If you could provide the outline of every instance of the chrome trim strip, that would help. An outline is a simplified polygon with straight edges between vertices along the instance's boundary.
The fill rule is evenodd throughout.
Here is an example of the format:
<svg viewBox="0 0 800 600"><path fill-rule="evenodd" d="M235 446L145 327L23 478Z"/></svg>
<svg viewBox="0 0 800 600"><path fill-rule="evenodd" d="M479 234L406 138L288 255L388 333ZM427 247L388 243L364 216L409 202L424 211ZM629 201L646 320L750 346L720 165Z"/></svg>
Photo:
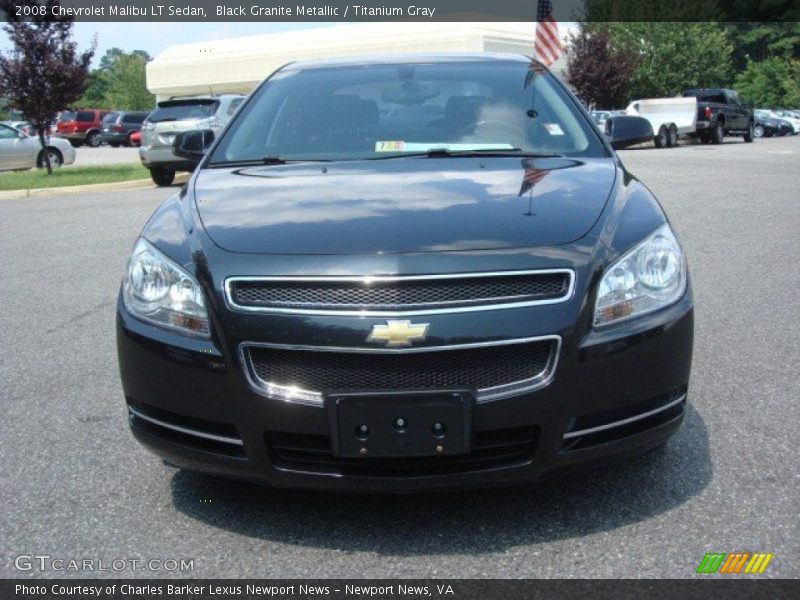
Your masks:
<svg viewBox="0 0 800 600"><path fill-rule="evenodd" d="M145 420L159 426L185 434L233 445L243 446L243 440L236 438L232 438L198 431L171 424L167 422L148 416L135 409L128 406L129 412L138 418Z"/></svg>
<svg viewBox="0 0 800 600"><path fill-rule="evenodd" d="M563 439L570 439L596 433L628 424L644 419L669 409L684 401L687 398L685 393L675 400L663 406L641 414L618 421L613 422L608 424L582 430L565 433Z"/></svg>
<svg viewBox="0 0 800 600"><path fill-rule="evenodd" d="M516 308L565 302L572 298L575 289L576 277L574 269L544 269L536 270L457 273L426 275L327 276L241 276L229 277L223 281L223 294L226 305L230 310L244 312L331 316L384 317L417 316L436 314L447 314ZM409 310L360 310L260 307L244 306L237 304L233 299L231 284L238 281L341 282L357 282L366 285L375 282L438 280L463 279L554 274L565 274L569 276L568 289L563 296L551 299L489 304L477 304L447 308L436 308ZM417 304L408 306L421 306Z"/></svg>
<svg viewBox="0 0 800 600"><path fill-rule="evenodd" d="M323 406L323 396L320 392L278 385L261 380L256 374L250 358L249 348L269 348L285 350L371 354L398 354L445 351L521 344L540 341L555 341L547 364L539 374L531 378L497 386L477 390L476 400L480 403L492 401L540 389L550 384L554 377L559 359L562 339L557 334L524 338L486 342L410 348L381 348L316 346L250 342L244 342L239 345L238 352L248 383L256 393L274 399L316 406Z"/></svg>

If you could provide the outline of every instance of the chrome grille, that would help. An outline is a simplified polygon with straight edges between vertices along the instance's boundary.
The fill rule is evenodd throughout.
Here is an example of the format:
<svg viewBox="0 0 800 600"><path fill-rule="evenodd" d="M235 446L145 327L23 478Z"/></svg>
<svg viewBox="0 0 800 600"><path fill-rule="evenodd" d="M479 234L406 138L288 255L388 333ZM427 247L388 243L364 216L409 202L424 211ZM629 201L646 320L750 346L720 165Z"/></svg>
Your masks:
<svg viewBox="0 0 800 600"><path fill-rule="evenodd" d="M378 315L424 313L460 310L472 310L564 301L569 297L573 284L573 272L568 270L462 274L433 276L364 277L330 277L232 278L227 281L226 292L229 304L236 309L304 313L365 313Z"/></svg>

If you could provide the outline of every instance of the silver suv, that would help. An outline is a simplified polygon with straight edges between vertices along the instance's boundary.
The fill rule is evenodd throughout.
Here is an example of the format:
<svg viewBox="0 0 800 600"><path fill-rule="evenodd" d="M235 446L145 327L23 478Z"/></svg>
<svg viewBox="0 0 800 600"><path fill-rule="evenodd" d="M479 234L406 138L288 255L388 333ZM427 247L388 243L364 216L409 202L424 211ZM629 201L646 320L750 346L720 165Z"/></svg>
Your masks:
<svg viewBox="0 0 800 600"><path fill-rule="evenodd" d="M157 103L156 107L145 120L141 130L141 145L139 151L142 164L149 169L153 180L158 186L167 186L172 184L176 171L192 171L196 164L173 154L172 145L177 134L186 131L200 129L212 129L217 136L230 119L244 99L242 94L222 94L210 96L175 97Z"/></svg>

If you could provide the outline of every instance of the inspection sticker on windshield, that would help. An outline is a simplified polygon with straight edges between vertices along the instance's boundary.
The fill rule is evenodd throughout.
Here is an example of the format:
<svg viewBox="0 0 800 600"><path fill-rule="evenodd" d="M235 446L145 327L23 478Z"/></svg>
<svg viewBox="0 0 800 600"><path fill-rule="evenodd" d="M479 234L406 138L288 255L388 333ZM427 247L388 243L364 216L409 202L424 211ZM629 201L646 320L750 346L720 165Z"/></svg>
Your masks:
<svg viewBox="0 0 800 600"><path fill-rule="evenodd" d="M377 141L375 144L375 152L401 152L404 150L405 144L403 141Z"/></svg>
<svg viewBox="0 0 800 600"><path fill-rule="evenodd" d="M459 152L485 150L513 150L513 145L506 143L453 143L431 142L416 142L394 141L377 141L375 145L375 152L427 152L433 150L441 150Z"/></svg>
<svg viewBox="0 0 800 600"><path fill-rule="evenodd" d="M548 133L553 136L561 136L565 135L562 129L559 124L555 123L544 123L544 126Z"/></svg>

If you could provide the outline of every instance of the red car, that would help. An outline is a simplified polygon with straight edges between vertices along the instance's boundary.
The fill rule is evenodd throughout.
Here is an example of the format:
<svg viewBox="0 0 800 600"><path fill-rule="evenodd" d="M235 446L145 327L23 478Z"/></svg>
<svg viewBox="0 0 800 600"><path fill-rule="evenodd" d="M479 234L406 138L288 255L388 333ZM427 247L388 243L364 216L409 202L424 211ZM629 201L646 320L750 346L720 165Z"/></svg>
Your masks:
<svg viewBox="0 0 800 600"><path fill-rule="evenodd" d="M88 109L75 111L66 111L62 113L57 122L55 135L67 139L75 147L81 146L84 143L92 147L96 147L100 145L100 141L99 137L101 120L111 111L106 110Z"/></svg>
<svg viewBox="0 0 800 600"><path fill-rule="evenodd" d="M141 145L141 133L140 131L136 131L132 133L131 133L129 137L129 138L131 145L137 147Z"/></svg>

